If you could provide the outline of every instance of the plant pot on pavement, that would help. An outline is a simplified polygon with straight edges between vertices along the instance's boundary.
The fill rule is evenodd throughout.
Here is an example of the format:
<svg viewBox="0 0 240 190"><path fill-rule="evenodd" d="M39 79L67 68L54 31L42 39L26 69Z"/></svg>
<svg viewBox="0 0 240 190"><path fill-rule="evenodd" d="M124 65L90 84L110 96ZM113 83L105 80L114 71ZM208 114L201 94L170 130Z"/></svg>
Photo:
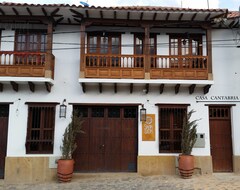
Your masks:
<svg viewBox="0 0 240 190"><path fill-rule="evenodd" d="M189 178L193 175L194 169L194 156L190 155L179 155L179 170L181 177L185 179Z"/></svg>
<svg viewBox="0 0 240 190"><path fill-rule="evenodd" d="M74 167L74 160L72 159L59 159L58 162L57 171L58 181L61 182L70 182L72 178Z"/></svg>

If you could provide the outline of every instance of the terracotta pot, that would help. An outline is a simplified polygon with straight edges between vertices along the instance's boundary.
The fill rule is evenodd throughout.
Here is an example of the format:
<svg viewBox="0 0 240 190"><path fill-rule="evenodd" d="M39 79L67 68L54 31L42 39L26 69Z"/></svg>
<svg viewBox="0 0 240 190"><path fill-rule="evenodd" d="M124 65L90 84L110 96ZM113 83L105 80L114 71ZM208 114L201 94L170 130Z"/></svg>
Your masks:
<svg viewBox="0 0 240 190"><path fill-rule="evenodd" d="M179 155L178 162L179 160L179 170L180 174L182 177L183 178L191 178L192 174L193 176L194 168L194 156L190 155Z"/></svg>
<svg viewBox="0 0 240 190"><path fill-rule="evenodd" d="M57 171L58 177L58 181L61 182L69 182L71 181L74 167L74 161L73 159L69 160L59 159L58 162Z"/></svg>

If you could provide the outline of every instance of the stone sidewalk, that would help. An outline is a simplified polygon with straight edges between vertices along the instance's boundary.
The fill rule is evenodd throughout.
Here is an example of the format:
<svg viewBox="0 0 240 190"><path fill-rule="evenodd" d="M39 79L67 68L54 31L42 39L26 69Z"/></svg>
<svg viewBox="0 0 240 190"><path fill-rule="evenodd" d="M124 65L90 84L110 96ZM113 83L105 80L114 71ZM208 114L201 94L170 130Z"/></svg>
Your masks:
<svg viewBox="0 0 240 190"><path fill-rule="evenodd" d="M0 180L0 189L3 190L70 190L74 189L93 190L240 190L240 174L224 173L219 173L211 175L196 175L189 179L182 179L178 176L145 176L141 176L135 173L100 173L98 174L74 174L72 182L68 183L61 183L55 182L32 184L5 184L3 180Z"/></svg>

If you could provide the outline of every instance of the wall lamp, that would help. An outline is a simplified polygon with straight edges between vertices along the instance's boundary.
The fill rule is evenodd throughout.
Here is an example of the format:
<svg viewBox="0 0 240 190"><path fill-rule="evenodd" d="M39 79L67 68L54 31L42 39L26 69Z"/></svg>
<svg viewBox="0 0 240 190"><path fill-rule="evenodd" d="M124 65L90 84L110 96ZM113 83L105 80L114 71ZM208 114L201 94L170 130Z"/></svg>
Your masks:
<svg viewBox="0 0 240 190"><path fill-rule="evenodd" d="M146 107L145 109L143 104L142 103L142 108L140 110L140 121L146 121Z"/></svg>
<svg viewBox="0 0 240 190"><path fill-rule="evenodd" d="M65 98L60 106L59 115L60 118L66 118L66 112L67 108L66 104L65 106L66 100Z"/></svg>

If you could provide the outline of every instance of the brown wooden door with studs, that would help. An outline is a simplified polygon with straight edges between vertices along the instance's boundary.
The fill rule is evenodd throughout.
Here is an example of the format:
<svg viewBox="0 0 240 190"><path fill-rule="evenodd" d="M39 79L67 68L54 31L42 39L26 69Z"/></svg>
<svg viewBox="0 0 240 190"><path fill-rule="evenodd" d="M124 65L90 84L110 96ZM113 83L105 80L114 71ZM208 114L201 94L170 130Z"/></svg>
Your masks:
<svg viewBox="0 0 240 190"><path fill-rule="evenodd" d="M2 105L0 104L0 137L0 179L2 179L4 178L5 160L7 148L7 143L8 125L9 107L9 105Z"/></svg>
<svg viewBox="0 0 240 190"><path fill-rule="evenodd" d="M209 108L210 130L210 141L211 151L213 166L213 172L232 172L233 170L232 144L231 125L230 107L224 107L210 106Z"/></svg>
<svg viewBox="0 0 240 190"><path fill-rule="evenodd" d="M84 120L84 124L83 131L86 133L78 135L77 140L77 148L74 154L75 164L75 171L94 172L133 172L137 171L137 144L138 140L137 136L137 121L138 111L137 107L109 106L110 107L100 106L74 106L74 111L76 111L83 115Z"/></svg>

